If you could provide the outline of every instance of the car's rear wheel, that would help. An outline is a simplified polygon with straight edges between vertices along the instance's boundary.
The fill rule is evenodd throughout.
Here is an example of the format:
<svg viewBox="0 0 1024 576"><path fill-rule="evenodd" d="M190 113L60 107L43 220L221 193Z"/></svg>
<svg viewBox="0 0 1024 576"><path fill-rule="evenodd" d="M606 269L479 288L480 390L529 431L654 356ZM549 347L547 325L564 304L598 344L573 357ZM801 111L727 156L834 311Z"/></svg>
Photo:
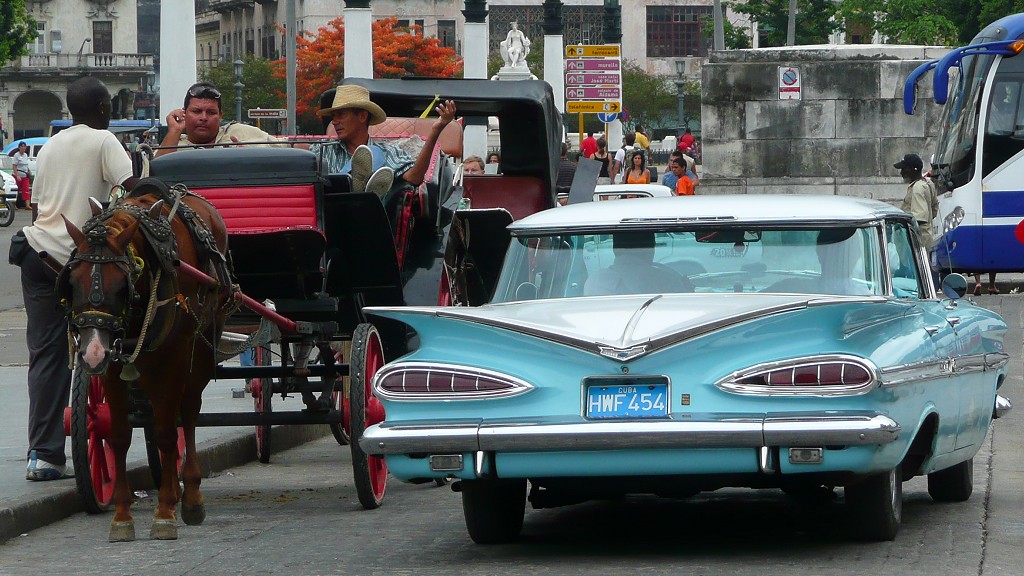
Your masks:
<svg viewBox="0 0 1024 576"><path fill-rule="evenodd" d="M466 526L471 539L478 544L493 544L509 542L517 539L521 531L525 513L526 491L526 479L493 479L491 480L465 480L461 482L461 489Z"/></svg>
<svg viewBox="0 0 1024 576"><path fill-rule="evenodd" d="M859 483L847 486L845 490L846 503L850 516L852 531L858 539L866 541L888 541L894 539L900 528L902 516L902 478L899 466L885 473L869 476Z"/></svg>
<svg viewBox="0 0 1024 576"><path fill-rule="evenodd" d="M927 478L929 495L937 502L961 502L969 499L973 491L973 458L948 468L928 474Z"/></svg>

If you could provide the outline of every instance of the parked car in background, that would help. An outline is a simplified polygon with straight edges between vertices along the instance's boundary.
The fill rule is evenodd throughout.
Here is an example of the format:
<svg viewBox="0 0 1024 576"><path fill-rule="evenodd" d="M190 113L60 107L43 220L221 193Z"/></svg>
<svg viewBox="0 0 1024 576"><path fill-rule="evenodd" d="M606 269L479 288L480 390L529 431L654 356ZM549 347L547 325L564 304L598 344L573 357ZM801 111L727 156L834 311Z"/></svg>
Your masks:
<svg viewBox="0 0 1024 576"><path fill-rule="evenodd" d="M2 151L4 155L12 157L17 150L19 143L25 142L28 149L27 153L29 157L29 167L34 177L36 170L36 160L39 152L49 139L48 137L30 137L28 138L16 139L7 144Z"/></svg>
<svg viewBox="0 0 1024 576"><path fill-rule="evenodd" d="M387 415L358 441L365 453L384 457L393 476L408 480L456 478L470 537L478 543L505 542L520 535L527 498L535 509L638 494L682 498L724 487L777 488L796 496L841 490L852 535L863 540L893 540L902 522L902 482L927 475L929 495L939 502L966 500L972 494L973 462L992 421L1011 408L997 392L1007 376L1006 325L997 314L960 299L968 286L962 275L948 275L937 295L913 217L882 202L833 196L742 195L581 203L528 216L509 225L512 236L490 303L477 307L365 308L367 314L404 323L416 334L417 347L376 371L371 384Z"/></svg>
<svg viewBox="0 0 1024 576"><path fill-rule="evenodd" d="M18 189L17 184L12 174L12 170L13 166L11 157L7 156L0 156L0 179L2 177L4 194L8 202L13 206L17 199L18 193Z"/></svg>

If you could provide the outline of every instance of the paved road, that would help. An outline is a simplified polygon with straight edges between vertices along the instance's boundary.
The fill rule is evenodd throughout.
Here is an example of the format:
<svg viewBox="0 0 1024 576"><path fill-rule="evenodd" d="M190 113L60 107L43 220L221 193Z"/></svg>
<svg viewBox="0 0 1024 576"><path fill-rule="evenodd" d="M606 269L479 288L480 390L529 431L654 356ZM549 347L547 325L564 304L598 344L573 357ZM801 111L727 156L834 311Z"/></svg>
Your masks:
<svg viewBox="0 0 1024 576"><path fill-rule="evenodd" d="M845 518L841 500L816 508L802 508L776 491L725 490L687 500L638 498L527 512L522 541L505 546L476 546L469 541L464 528L459 497L447 488L391 483L384 507L375 511L362 511L355 495L348 452L329 437L277 454L269 465L246 464L203 481L209 516L202 527L181 527L178 542L147 541L153 497L143 499L135 506L139 542L115 545L105 542L110 516L77 515L0 544L0 575L58 573L73 569L78 575L141 574L149 575L222 574L512 574L718 574L767 576L801 574L889 574L933 576L1019 576L1024 565L1024 450L1024 385L1021 355L1023 299L1017 296L982 297L979 302L1002 313L1011 327L1006 340L1013 354L1009 380L1001 393L1017 401L1018 409L996 423L975 463L975 494L967 503L936 504L927 496L926 482L919 478L905 484L904 528L894 543L864 544L849 541L844 534Z"/></svg>

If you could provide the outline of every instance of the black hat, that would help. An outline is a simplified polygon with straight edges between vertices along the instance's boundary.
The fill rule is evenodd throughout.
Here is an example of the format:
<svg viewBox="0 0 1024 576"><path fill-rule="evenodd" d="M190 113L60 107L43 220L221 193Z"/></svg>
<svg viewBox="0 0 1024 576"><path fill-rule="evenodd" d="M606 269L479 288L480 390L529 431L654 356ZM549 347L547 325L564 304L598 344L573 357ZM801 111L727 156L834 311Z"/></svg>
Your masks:
<svg viewBox="0 0 1024 576"><path fill-rule="evenodd" d="M895 163L893 167L900 170L907 168L914 169L918 171L923 171L923 162L919 156L911 153L912 154L906 154L901 161Z"/></svg>

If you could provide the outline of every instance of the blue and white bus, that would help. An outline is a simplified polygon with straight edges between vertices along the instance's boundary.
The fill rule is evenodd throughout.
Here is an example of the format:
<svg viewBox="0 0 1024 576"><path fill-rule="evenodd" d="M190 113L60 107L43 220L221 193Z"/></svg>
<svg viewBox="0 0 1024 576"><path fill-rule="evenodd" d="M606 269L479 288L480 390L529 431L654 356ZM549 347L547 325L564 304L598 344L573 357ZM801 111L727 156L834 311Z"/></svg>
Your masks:
<svg viewBox="0 0 1024 576"><path fill-rule="evenodd" d="M939 218L942 229L934 250L933 262L943 269L976 273L1024 271L1024 105L1024 57L1017 57L1024 48L1024 14L1017 14L997 20L980 32L968 46L955 49L942 58L920 66L907 79L904 94L905 113L913 114L916 101L916 83L929 71L933 70L934 102L945 105L932 159L933 179L939 191Z"/></svg>
<svg viewBox="0 0 1024 576"><path fill-rule="evenodd" d="M108 130L116 134L122 134L126 133L135 134L140 134L155 128L153 120L137 120L117 119L110 121ZM59 119L50 121L49 136L52 136L72 125L72 120L68 119Z"/></svg>

